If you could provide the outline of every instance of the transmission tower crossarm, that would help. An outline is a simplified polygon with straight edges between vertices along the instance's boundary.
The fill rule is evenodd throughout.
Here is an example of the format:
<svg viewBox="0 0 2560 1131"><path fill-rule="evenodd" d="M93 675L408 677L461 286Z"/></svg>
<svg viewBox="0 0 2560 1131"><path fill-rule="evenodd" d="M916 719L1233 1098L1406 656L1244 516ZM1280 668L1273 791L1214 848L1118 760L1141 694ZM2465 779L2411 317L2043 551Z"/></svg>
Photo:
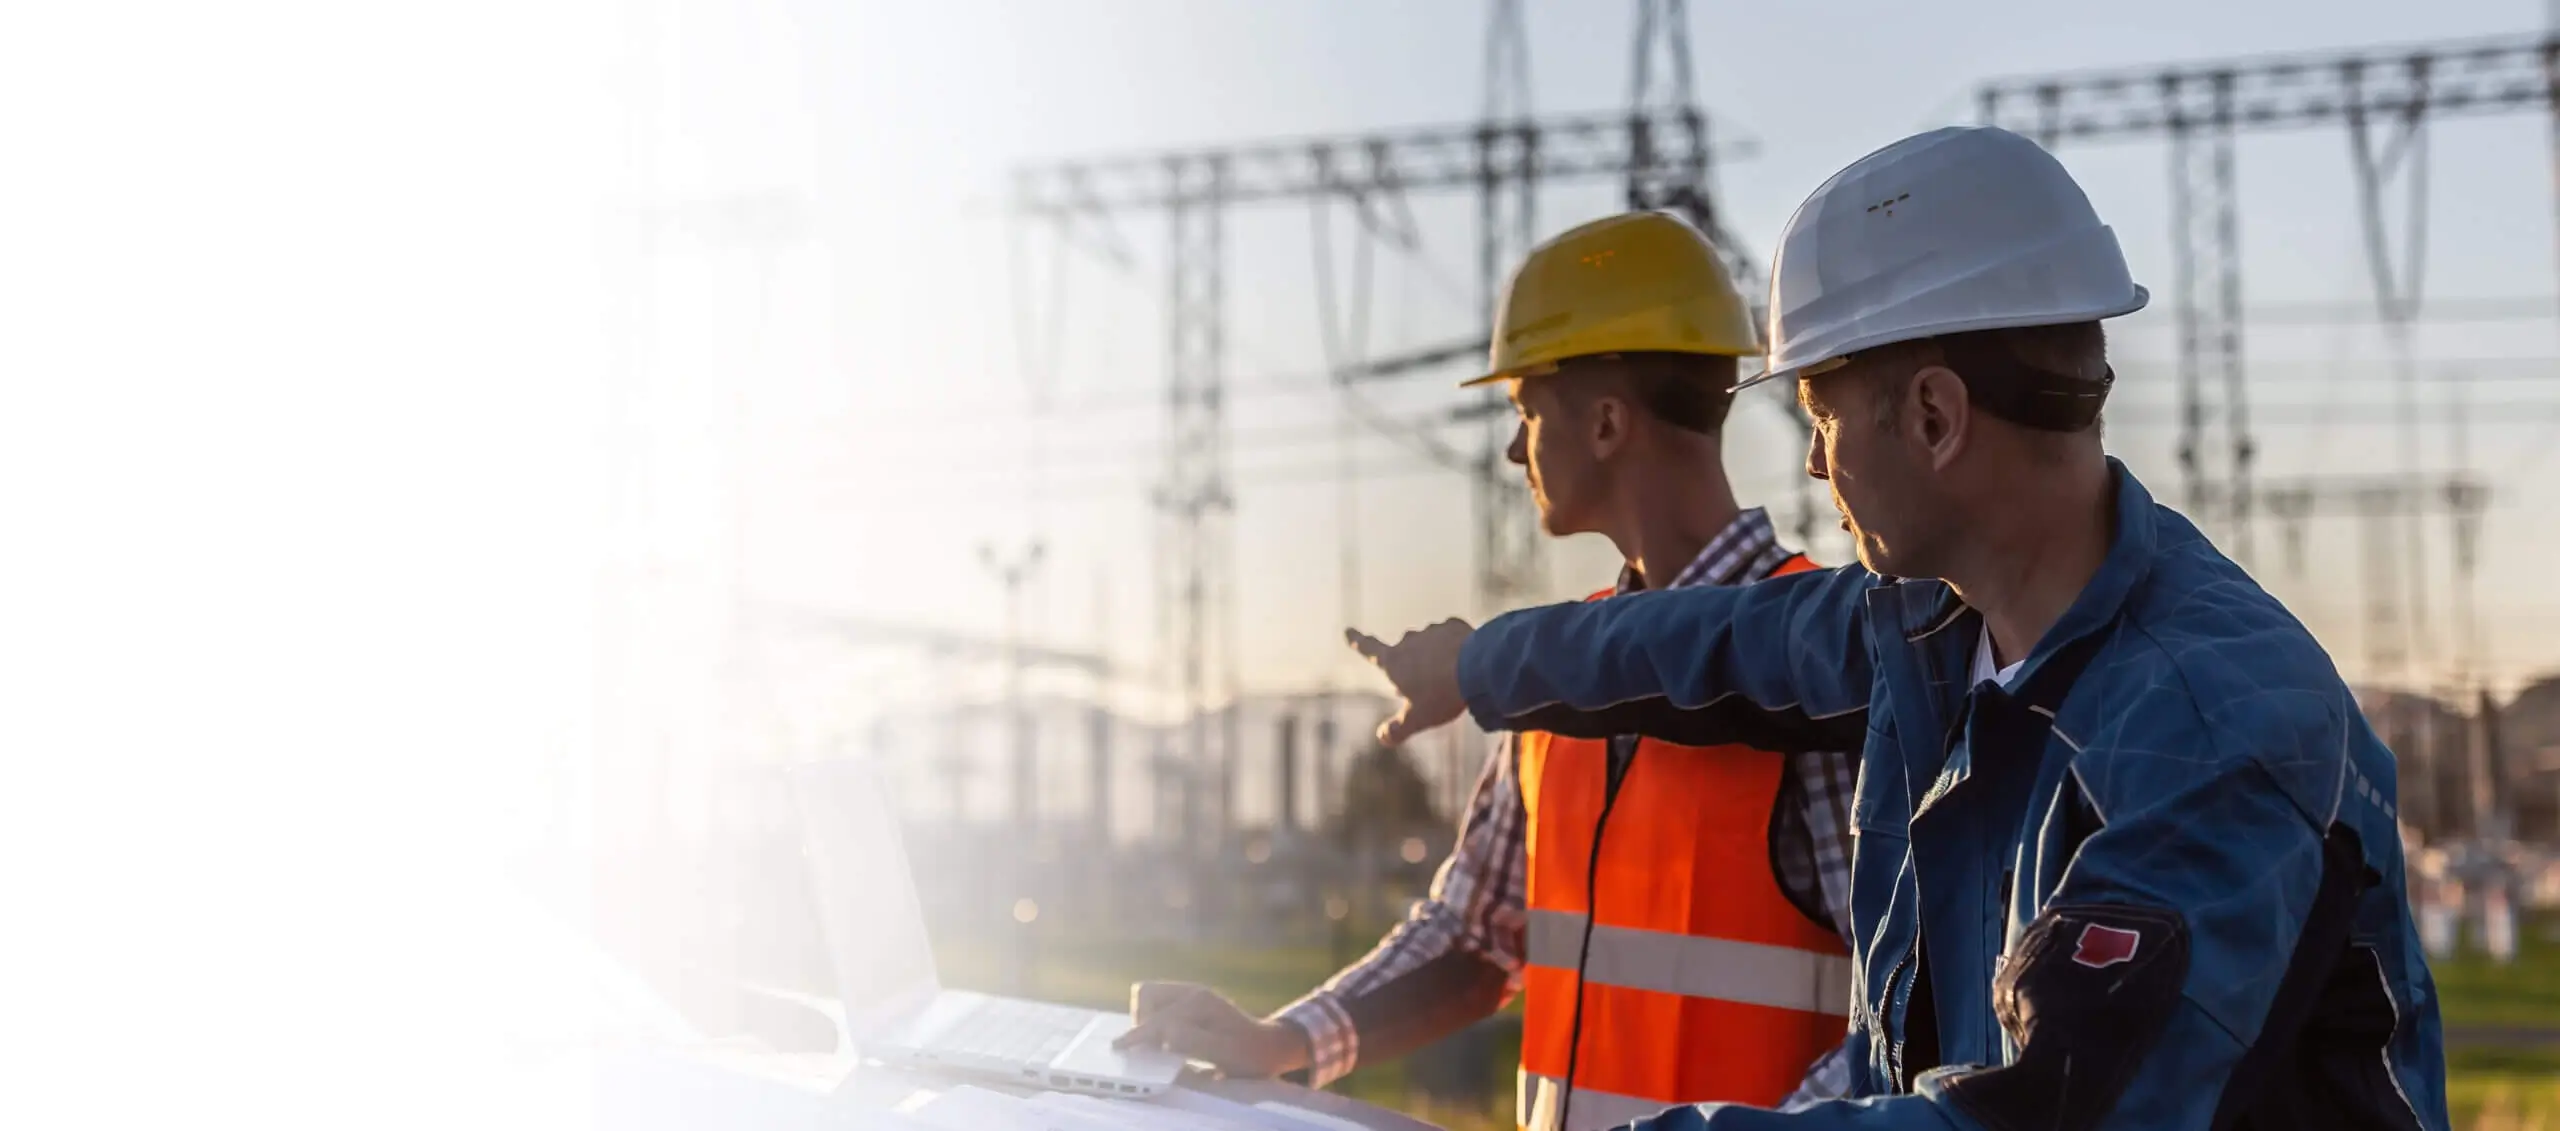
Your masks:
<svg viewBox="0 0 2560 1131"><path fill-rule="evenodd" d="M2414 115L2453 116L2498 113L2547 105L2555 97L2545 68L2560 48L2560 37L2539 33L2349 50L2254 56L2146 67L2108 69L1989 80L1976 88L1981 121L2052 142L2160 138L2215 114L2218 89L2227 87L2232 127L2248 131L2297 128L2345 121L2351 114L2378 117Z"/></svg>
<svg viewBox="0 0 2560 1131"><path fill-rule="evenodd" d="M2361 514L2475 514L2488 506L2488 482L2477 476L2315 476L2311 478L2272 478L2255 486L2255 493L2275 519L2304 519L2320 512ZM2207 502L2222 502L2220 486L2207 486Z"/></svg>
<svg viewBox="0 0 2560 1131"><path fill-rule="evenodd" d="M1540 181L1623 177L1633 166L1629 139L1642 130L1657 136L1686 136L1679 112L1591 113L1425 127L1378 133L1251 142L1229 147L1185 149L1025 166L1015 170L1015 208L1028 213L1064 218L1092 218L1119 212L1157 210L1175 203L1165 181L1167 168L1223 161L1229 168L1224 200L1238 205L1399 189L1405 191L1474 189L1481 180L1480 147L1489 141L1533 141ZM1756 143L1720 130L1708 156L1714 160L1744 159L1757 153ZM1353 152L1363 156L1356 165L1340 158Z"/></svg>

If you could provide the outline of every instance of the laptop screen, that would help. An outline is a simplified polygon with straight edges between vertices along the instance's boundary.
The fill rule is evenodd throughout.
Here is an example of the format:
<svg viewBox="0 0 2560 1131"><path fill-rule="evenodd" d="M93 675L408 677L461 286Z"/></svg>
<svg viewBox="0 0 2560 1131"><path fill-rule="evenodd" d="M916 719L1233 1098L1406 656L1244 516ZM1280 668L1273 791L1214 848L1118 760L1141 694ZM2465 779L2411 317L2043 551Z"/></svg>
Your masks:
<svg viewBox="0 0 2560 1131"><path fill-rule="evenodd" d="M910 866L902 846L897 815L871 765L853 759L796 764L791 769L793 793L802 818L817 903L852 1035L859 1039L875 1024L895 1019L938 989L936 970Z"/></svg>

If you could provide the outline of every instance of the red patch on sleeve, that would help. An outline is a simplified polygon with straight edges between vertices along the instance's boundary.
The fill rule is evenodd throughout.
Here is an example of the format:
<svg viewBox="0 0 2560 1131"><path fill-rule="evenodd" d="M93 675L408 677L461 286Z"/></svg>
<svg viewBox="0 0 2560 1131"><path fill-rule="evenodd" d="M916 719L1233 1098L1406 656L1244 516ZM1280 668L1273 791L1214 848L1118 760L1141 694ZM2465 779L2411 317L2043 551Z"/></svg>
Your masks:
<svg viewBox="0 0 2560 1131"><path fill-rule="evenodd" d="M2139 947L2141 936L2139 931L2115 928L2090 922L2085 926L2078 939L2073 961L2084 966L2100 969L2132 960Z"/></svg>

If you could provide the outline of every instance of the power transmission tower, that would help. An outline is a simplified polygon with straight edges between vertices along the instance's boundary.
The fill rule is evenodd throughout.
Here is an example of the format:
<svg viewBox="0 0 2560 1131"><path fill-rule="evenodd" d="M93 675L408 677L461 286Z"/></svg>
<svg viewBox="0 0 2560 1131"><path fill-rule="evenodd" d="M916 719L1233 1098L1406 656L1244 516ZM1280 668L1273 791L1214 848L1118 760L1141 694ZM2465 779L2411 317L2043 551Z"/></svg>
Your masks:
<svg viewBox="0 0 2560 1131"><path fill-rule="evenodd" d="M1536 186L1555 181L1629 177L1642 169L1707 169L1705 117L1692 111L1670 117L1654 112L1527 118L1336 137L1284 140L1027 166L1014 171L1014 210L1060 225L1065 238L1120 262L1131 258L1114 220L1135 213L1163 214L1168 221L1168 453L1165 477L1153 496L1163 520L1157 567L1168 664L1190 718L1188 759L1196 770L1224 764L1223 740L1235 727L1210 723L1211 707L1231 700L1234 686L1232 565L1228 521L1234 508L1224 439L1224 221L1235 206L1273 203L1346 204L1374 233L1395 226L1413 192L1463 190L1478 194L1485 240L1526 241ZM1477 563L1480 593L1512 593L1520 566L1503 548L1515 542L1498 531L1483 538ZM1487 53L1525 91L1525 39L1498 19ZM1360 370L1362 376L1484 355L1485 337ZM1528 522L1528 506L1517 501L1484 507L1484 517ZM1496 250L1482 255L1490 281L1505 264Z"/></svg>
<svg viewBox="0 0 2560 1131"><path fill-rule="evenodd" d="M1715 241L1756 305L1765 303L1765 278L1717 216L1712 187L1708 121L1695 98L1686 0L1639 0L1632 58L1629 104L1632 163L1626 178L1626 202L1630 209L1654 209L1679 212ZM1656 131L1672 130L1671 138L1656 137Z"/></svg>
<svg viewBox="0 0 2560 1131"><path fill-rule="evenodd" d="M2395 291L2383 278L2391 272L2380 230L2380 182L2393 162L2373 158L2368 132L2373 121L2399 122L2405 146L2428 118L2540 110L2552 116L2556 179L2560 177L2560 35L2542 34L2335 52L2296 54L1994 80L1977 88L1981 121L2026 133L2044 143L2164 138L2170 142L2181 405L2180 459L2186 505L2198 520L2220 530L2241 561L2250 557L2256 450L2249 424L2243 359L2235 153L2238 133L2346 124L2355 147L2368 242L2386 322L2414 311L2418 229L2412 229L2405 265L2412 283ZM2218 437L2226 454L2217 462L2208 449ZM2423 208L2423 192L2414 185L2413 215Z"/></svg>
<svg viewBox="0 0 2560 1131"><path fill-rule="evenodd" d="M1629 109L1633 161L1625 182L1627 207L1680 213L1711 239L1753 311L1755 323L1766 332L1768 277L1744 243L1723 223L1716 206L1709 121L1695 95L1686 0L1639 0L1631 74ZM1800 546L1811 542L1817 523L1816 497L1809 479L1799 480L1792 530ZM1803 436L1808 425L1790 404L1785 417ZM1677 132L1668 144L1654 132L1666 127Z"/></svg>
<svg viewBox="0 0 2560 1131"><path fill-rule="evenodd" d="M1167 652L1177 657L1181 698L1188 716L1188 744L1196 769L1215 775L1223 792L1232 750L1223 742L1224 728L1212 728L1210 705L1231 699L1235 680L1230 605L1232 580L1231 497L1225 426L1224 235L1229 163L1221 154L1166 163L1168 238L1168 463L1154 500L1166 524L1161 540L1169 551L1160 576L1160 608L1173 610ZM1196 791L1185 808L1182 835L1187 846L1197 847L1201 818Z"/></svg>

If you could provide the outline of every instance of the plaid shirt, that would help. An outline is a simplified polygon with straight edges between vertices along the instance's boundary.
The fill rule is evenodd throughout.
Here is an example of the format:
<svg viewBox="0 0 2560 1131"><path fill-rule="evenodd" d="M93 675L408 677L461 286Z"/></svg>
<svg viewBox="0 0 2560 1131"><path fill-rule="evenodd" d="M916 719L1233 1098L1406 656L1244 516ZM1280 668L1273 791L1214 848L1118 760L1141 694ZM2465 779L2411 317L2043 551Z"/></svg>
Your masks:
<svg viewBox="0 0 2560 1131"><path fill-rule="evenodd" d="M1438 871L1428 896L1365 957L1276 1015L1307 1031L1313 1053L1309 1083L1320 1087L1350 1072L1361 1060L1363 1028L1354 1018L1395 1016L1430 1009L1455 981L1446 968L1457 964L1488 969L1501 982L1497 1005L1517 993L1525 958L1527 823L1510 736L1503 735L1488 758L1463 819L1456 847ZM1773 858L1781 888L1799 907L1822 910L1845 939L1849 934L1850 804L1858 762L1851 753L1823 752L1794 755L1791 778L1803 804L1772 824ZM1745 510L1676 575L1670 587L1747 584L1766 577L1792 554L1779 544L1765 510ZM1847 1095L1851 1064L1837 1048L1817 1061L1787 1107ZM1621 574L1619 593L1644 588L1631 568Z"/></svg>

